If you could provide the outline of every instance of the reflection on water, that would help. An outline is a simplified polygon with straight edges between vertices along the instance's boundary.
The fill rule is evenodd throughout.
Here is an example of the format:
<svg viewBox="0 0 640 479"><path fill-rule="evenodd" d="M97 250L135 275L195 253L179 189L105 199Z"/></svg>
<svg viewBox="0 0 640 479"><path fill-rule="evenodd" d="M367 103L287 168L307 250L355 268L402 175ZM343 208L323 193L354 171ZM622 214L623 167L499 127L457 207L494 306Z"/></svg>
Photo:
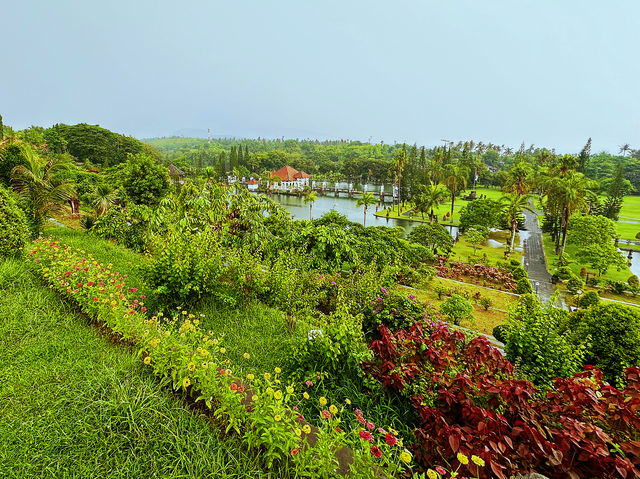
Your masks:
<svg viewBox="0 0 640 479"><path fill-rule="evenodd" d="M640 252L636 251L635 250L632 254L631 263L630 268L632 273L639 276L640 278ZM628 255L628 251L622 251L627 255Z"/></svg>

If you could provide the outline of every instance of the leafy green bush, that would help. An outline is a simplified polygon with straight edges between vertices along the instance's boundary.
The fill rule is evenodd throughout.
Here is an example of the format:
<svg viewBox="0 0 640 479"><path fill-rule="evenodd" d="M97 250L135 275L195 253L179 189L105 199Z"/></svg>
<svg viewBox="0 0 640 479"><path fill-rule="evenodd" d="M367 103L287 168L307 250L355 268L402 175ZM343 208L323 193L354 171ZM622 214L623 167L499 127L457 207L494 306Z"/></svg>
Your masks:
<svg viewBox="0 0 640 479"><path fill-rule="evenodd" d="M623 305L613 304L602 304L572 313L570 317L570 323L574 338L582 338L591 337L590 345L585 354L586 363L601 369L609 381L618 384L625 368L640 365L640 311Z"/></svg>
<svg viewBox="0 0 640 479"><path fill-rule="evenodd" d="M584 288L584 281L578 276L574 274L572 274L566 284L568 291L573 294L577 294L577 290L578 291Z"/></svg>
<svg viewBox="0 0 640 479"><path fill-rule="evenodd" d="M591 306L597 306L600 302L600 298L598 294L594 291L588 291L579 297L578 304L579 308L587 308Z"/></svg>
<svg viewBox="0 0 640 479"><path fill-rule="evenodd" d="M571 275L573 274L569 266L561 266L556 270L554 274L560 278L564 280L566 280L570 279Z"/></svg>
<svg viewBox="0 0 640 479"><path fill-rule="evenodd" d="M0 257L21 255L24 247L28 240L29 232L24 212L19 208L14 200L5 188L0 187Z"/></svg>
<svg viewBox="0 0 640 479"><path fill-rule="evenodd" d="M440 312L451 320L455 325L459 325L461 320L473 318L473 306L467 299L457 294L453 294L443 302L440 307Z"/></svg>
<svg viewBox="0 0 640 479"><path fill-rule="evenodd" d="M500 324L493 328L492 334L496 340L497 340L503 343L506 343L506 339L508 334L508 325L506 324Z"/></svg>
<svg viewBox="0 0 640 479"><path fill-rule="evenodd" d="M551 385L552 380L557 377L568 377L580 371L584 363L585 336L581 337L580 341L570 341L571 333L567 328L568 312L562 309L543 305L534 294L525 294L520 299L513 311L509 314L506 331L505 351L508 359L512 362L518 364L524 373L535 383L539 385Z"/></svg>
<svg viewBox="0 0 640 479"><path fill-rule="evenodd" d="M615 294L622 295L627 290L628 286L626 283L619 281L608 281L608 286L611 291Z"/></svg>
<svg viewBox="0 0 640 479"><path fill-rule="evenodd" d="M484 311L488 311L491 306L493 306L493 301L488 297L484 297L484 296L479 299L479 304L486 310Z"/></svg>
<svg viewBox="0 0 640 479"><path fill-rule="evenodd" d="M146 223L135 218L132 213L138 210L133 205L129 211L116 207L109 209L106 214L94 220L90 228L91 233L101 238L113 240L120 244L137 251L142 251L145 246ZM84 220L84 226L90 226L90 220Z"/></svg>
<svg viewBox="0 0 640 479"><path fill-rule="evenodd" d="M362 324L363 331L367 337L377 337L379 326L383 324L393 331L408 327L417 321L430 321L434 320L437 313L432 309L427 308L416 300L414 296L398 291L388 291L384 288L380 288L376 297L366 307L362 308L363 317Z"/></svg>
<svg viewBox="0 0 640 479"><path fill-rule="evenodd" d="M636 288L640 286L640 282L637 275L634 275L630 276L627 282L629 286L633 287L631 288Z"/></svg>
<svg viewBox="0 0 640 479"><path fill-rule="evenodd" d="M531 284L527 277L523 277L517 281L516 286L515 293L518 294L523 294L532 293L533 291Z"/></svg>

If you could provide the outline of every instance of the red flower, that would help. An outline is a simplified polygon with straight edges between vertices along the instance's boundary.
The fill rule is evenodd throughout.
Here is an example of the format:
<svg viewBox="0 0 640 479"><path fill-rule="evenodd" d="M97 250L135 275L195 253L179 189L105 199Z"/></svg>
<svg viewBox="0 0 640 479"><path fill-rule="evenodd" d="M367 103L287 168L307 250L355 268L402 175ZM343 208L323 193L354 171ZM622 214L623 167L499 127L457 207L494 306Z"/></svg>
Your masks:
<svg viewBox="0 0 640 479"><path fill-rule="evenodd" d="M94 302L97 302L98 300L97 296L96 298L95 296L93 299Z"/></svg>
<svg viewBox="0 0 640 479"><path fill-rule="evenodd" d="M445 475L446 474L446 470L442 467L441 466L437 466L435 469L437 473L441 475Z"/></svg>
<svg viewBox="0 0 640 479"><path fill-rule="evenodd" d="M372 455L377 458L379 458L382 456L382 452L379 448L378 446L372 446L370 450Z"/></svg>
<svg viewBox="0 0 640 479"><path fill-rule="evenodd" d="M94 282L93 281L89 281L87 284L89 285L87 286L93 286L94 284Z"/></svg>
<svg viewBox="0 0 640 479"><path fill-rule="evenodd" d="M393 446L397 444L397 440L396 438L393 434L389 433L388 432L385 436L385 440L386 442L389 446Z"/></svg>
<svg viewBox="0 0 640 479"><path fill-rule="evenodd" d="M129 313L131 315L133 315L135 312L136 311L130 310Z"/></svg>
<svg viewBox="0 0 640 479"><path fill-rule="evenodd" d="M344 432L342 428L338 427L335 428L335 429L338 433L342 433Z"/></svg>
<svg viewBox="0 0 640 479"><path fill-rule="evenodd" d="M144 312L146 312L147 308L145 307L143 307L140 309Z"/></svg>
<svg viewBox="0 0 640 479"><path fill-rule="evenodd" d="M331 413L327 410L322 410L321 414L324 419L329 419L331 417Z"/></svg>
<svg viewBox="0 0 640 479"><path fill-rule="evenodd" d="M238 388L237 384L235 383L231 383L230 388L232 390L236 391Z"/></svg>
<svg viewBox="0 0 640 479"><path fill-rule="evenodd" d="M291 450L291 455L294 456L298 454L299 453L299 449L297 448L295 448Z"/></svg>
<svg viewBox="0 0 640 479"><path fill-rule="evenodd" d="M373 430L375 427L375 425L371 422L366 422L366 426L369 430Z"/></svg>
<svg viewBox="0 0 640 479"><path fill-rule="evenodd" d="M361 439L372 442L374 438L370 432L363 429L359 431L359 435L361 438Z"/></svg>
<svg viewBox="0 0 640 479"><path fill-rule="evenodd" d="M224 369L220 369L219 372L222 376L223 375L226 373L226 370Z"/></svg>

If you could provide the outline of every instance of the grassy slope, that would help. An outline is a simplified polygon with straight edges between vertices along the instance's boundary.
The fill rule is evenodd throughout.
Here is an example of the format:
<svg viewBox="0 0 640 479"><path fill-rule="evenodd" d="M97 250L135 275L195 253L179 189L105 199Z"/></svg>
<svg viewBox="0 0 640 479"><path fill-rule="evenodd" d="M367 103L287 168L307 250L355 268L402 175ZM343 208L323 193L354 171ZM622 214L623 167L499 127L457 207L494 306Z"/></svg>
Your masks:
<svg viewBox="0 0 640 479"><path fill-rule="evenodd" d="M504 261L505 246L495 247L488 246L488 243L477 248L475 255L473 245L467 242L463 234L455 245L450 256L451 261L476 262L480 262L487 264L495 265L499 261ZM509 241L510 235L509 231L490 232L489 239L500 242L504 245ZM521 261L522 257L522 252L517 250L520 244L519 236L517 233L514 243L515 251L510 255L510 259ZM483 259L485 253L487 257L486 263Z"/></svg>
<svg viewBox="0 0 640 479"><path fill-rule="evenodd" d="M257 464L256 455L247 453L236 438L220 436L211 430L209 419L185 408L184 403L159 386L158 381L147 373L133 353L108 342L35 278L21 261L10 260L0 265L0 318L0 424L0 467L3 477L224 477L266 477L266 472Z"/></svg>

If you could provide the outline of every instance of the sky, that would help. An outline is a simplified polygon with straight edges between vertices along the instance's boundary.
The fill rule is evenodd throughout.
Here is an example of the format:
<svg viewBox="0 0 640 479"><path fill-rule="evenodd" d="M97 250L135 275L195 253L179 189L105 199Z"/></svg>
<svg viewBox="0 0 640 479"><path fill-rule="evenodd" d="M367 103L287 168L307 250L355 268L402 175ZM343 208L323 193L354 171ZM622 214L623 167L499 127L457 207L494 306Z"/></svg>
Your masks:
<svg viewBox="0 0 640 479"><path fill-rule="evenodd" d="M210 127L212 136L308 138L417 143L431 147L444 141L473 140L518 147L521 142L577 153L591 136L593 140L592 152L607 151L617 153L620 144L640 148L640 3L636 0L599 1L591 0L414 0L262 0L192 1L138 0L120 1L23 0L5 3L1 10L0 112L6 124L20 129L33 125L90 123L139 138L198 134L205 137Z"/></svg>

